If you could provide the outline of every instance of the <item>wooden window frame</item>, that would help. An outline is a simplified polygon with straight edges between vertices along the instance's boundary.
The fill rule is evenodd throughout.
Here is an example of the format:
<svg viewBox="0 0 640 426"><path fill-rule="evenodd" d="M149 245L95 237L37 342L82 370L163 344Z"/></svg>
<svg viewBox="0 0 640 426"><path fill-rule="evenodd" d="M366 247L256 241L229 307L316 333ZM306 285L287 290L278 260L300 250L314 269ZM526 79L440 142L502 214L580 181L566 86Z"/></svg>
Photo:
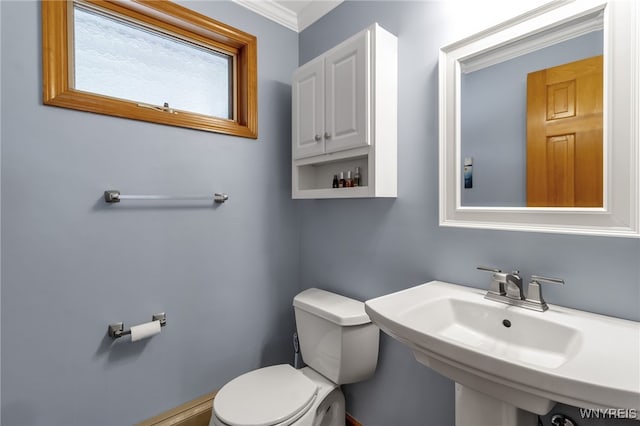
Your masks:
<svg viewBox="0 0 640 426"><path fill-rule="evenodd" d="M257 40L254 36L166 0L81 0L76 2L108 12L159 30L165 33L232 55L234 59L233 110L232 119L221 118L180 110L175 114L157 109L140 107L138 102L76 90L72 87L73 65L71 61L73 54L69 26L75 0L42 0L43 65L43 104L157 123L257 139Z"/></svg>

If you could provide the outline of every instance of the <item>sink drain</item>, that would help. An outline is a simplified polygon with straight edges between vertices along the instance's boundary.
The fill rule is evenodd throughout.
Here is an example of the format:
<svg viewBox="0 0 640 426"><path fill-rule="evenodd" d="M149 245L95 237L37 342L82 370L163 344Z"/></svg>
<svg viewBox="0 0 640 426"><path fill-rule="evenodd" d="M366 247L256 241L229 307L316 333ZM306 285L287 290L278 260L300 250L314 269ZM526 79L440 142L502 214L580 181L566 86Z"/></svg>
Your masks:
<svg viewBox="0 0 640 426"><path fill-rule="evenodd" d="M508 319L504 319L502 322L503 325L508 328L511 327L511 323Z"/></svg>

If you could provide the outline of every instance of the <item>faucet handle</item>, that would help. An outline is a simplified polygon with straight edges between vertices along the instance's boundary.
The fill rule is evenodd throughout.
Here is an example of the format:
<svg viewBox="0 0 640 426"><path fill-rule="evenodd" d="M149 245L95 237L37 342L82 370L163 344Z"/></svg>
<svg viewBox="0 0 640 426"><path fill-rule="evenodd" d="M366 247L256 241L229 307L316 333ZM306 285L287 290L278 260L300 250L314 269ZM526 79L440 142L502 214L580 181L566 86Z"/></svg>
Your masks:
<svg viewBox="0 0 640 426"><path fill-rule="evenodd" d="M506 293L505 287L506 281L506 274L499 269L488 267L482 266L478 266L477 269L482 271L491 272L492 274L492 280L490 284L489 292L499 296L504 296Z"/></svg>
<svg viewBox="0 0 640 426"><path fill-rule="evenodd" d="M499 269L488 267L482 266L478 266L477 268L478 270L490 272L495 273L500 273L503 272Z"/></svg>
<svg viewBox="0 0 640 426"><path fill-rule="evenodd" d="M532 275L531 278L532 282L536 282L538 283L543 282L547 283L564 285L565 283L563 279L556 278L552 278L535 275Z"/></svg>
<svg viewBox="0 0 640 426"><path fill-rule="evenodd" d="M529 284L527 294L527 300L536 304L539 305L542 310L543 311L548 309L547 303L544 299L542 294L541 283L557 284L564 285L564 279L546 277L535 275L531 275L531 281Z"/></svg>

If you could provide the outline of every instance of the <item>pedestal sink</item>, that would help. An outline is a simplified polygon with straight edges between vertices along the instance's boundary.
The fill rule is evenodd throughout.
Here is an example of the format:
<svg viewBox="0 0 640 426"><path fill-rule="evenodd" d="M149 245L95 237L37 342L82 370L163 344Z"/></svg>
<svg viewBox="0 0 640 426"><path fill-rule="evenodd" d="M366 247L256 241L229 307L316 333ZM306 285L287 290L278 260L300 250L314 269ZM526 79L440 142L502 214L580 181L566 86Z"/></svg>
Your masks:
<svg viewBox="0 0 640 426"><path fill-rule="evenodd" d="M547 312L537 312L484 299L486 291L437 281L428 283L367 301L365 308L372 321L388 334L408 346L418 361L456 382L456 425L536 425L536 415L547 414L557 402L585 408L608 409L627 409L630 414L640 413L640 323L552 305Z"/></svg>

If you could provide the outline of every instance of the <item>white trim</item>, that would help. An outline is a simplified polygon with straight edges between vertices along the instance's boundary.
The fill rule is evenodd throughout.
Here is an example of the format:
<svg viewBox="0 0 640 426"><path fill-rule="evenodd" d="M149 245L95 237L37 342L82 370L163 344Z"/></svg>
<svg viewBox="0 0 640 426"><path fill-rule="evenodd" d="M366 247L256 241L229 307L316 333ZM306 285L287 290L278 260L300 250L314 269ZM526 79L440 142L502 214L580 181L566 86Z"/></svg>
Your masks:
<svg viewBox="0 0 640 426"><path fill-rule="evenodd" d="M629 91L630 101L630 112L631 120L630 137L631 143L629 160L632 164L629 178L630 180L629 196L632 203L631 209L635 219L636 229L640 235L640 122L640 4L634 0L630 6L630 18L633 23L630 29L630 48L629 52L630 60L630 72L632 77L630 83Z"/></svg>
<svg viewBox="0 0 640 426"><path fill-rule="evenodd" d="M298 15L298 32L302 31L314 23L343 2L343 0L324 0L320 1L311 1L308 6L303 9Z"/></svg>
<svg viewBox="0 0 640 426"><path fill-rule="evenodd" d="M441 49L439 69L440 87L440 190L440 225L444 226L610 236L640 237L640 126L639 122L640 104L640 46L639 35L640 8L634 1L616 0L580 0L572 2L554 2L551 7L540 8ZM601 19L604 11L604 107L604 207L592 209L513 208L463 207L460 200L460 78L464 61L483 62L486 54L493 55L496 49L544 32L551 34L544 43L557 37L561 39L569 33L577 33L588 27L585 18L592 21L595 29Z"/></svg>
<svg viewBox="0 0 640 426"><path fill-rule="evenodd" d="M234 2L258 14L290 29L296 32L300 32L315 22L343 2L343 0L311 0L308 5L298 13L288 8L273 0L231 0Z"/></svg>
<svg viewBox="0 0 640 426"><path fill-rule="evenodd" d="M298 33L298 15L291 10L279 4L272 0L262 0L258 1L252 0L231 0L234 2L256 13L290 29Z"/></svg>
<svg viewBox="0 0 640 426"><path fill-rule="evenodd" d="M601 10L596 10L579 18L586 20L583 22L576 22L567 27L561 28L552 28L549 30L530 35L516 43L510 43L504 46L497 46L485 53L473 57L468 60L461 58L462 73L468 73L494 65L535 51L565 41L569 40L594 31L601 30L604 28L604 15Z"/></svg>

